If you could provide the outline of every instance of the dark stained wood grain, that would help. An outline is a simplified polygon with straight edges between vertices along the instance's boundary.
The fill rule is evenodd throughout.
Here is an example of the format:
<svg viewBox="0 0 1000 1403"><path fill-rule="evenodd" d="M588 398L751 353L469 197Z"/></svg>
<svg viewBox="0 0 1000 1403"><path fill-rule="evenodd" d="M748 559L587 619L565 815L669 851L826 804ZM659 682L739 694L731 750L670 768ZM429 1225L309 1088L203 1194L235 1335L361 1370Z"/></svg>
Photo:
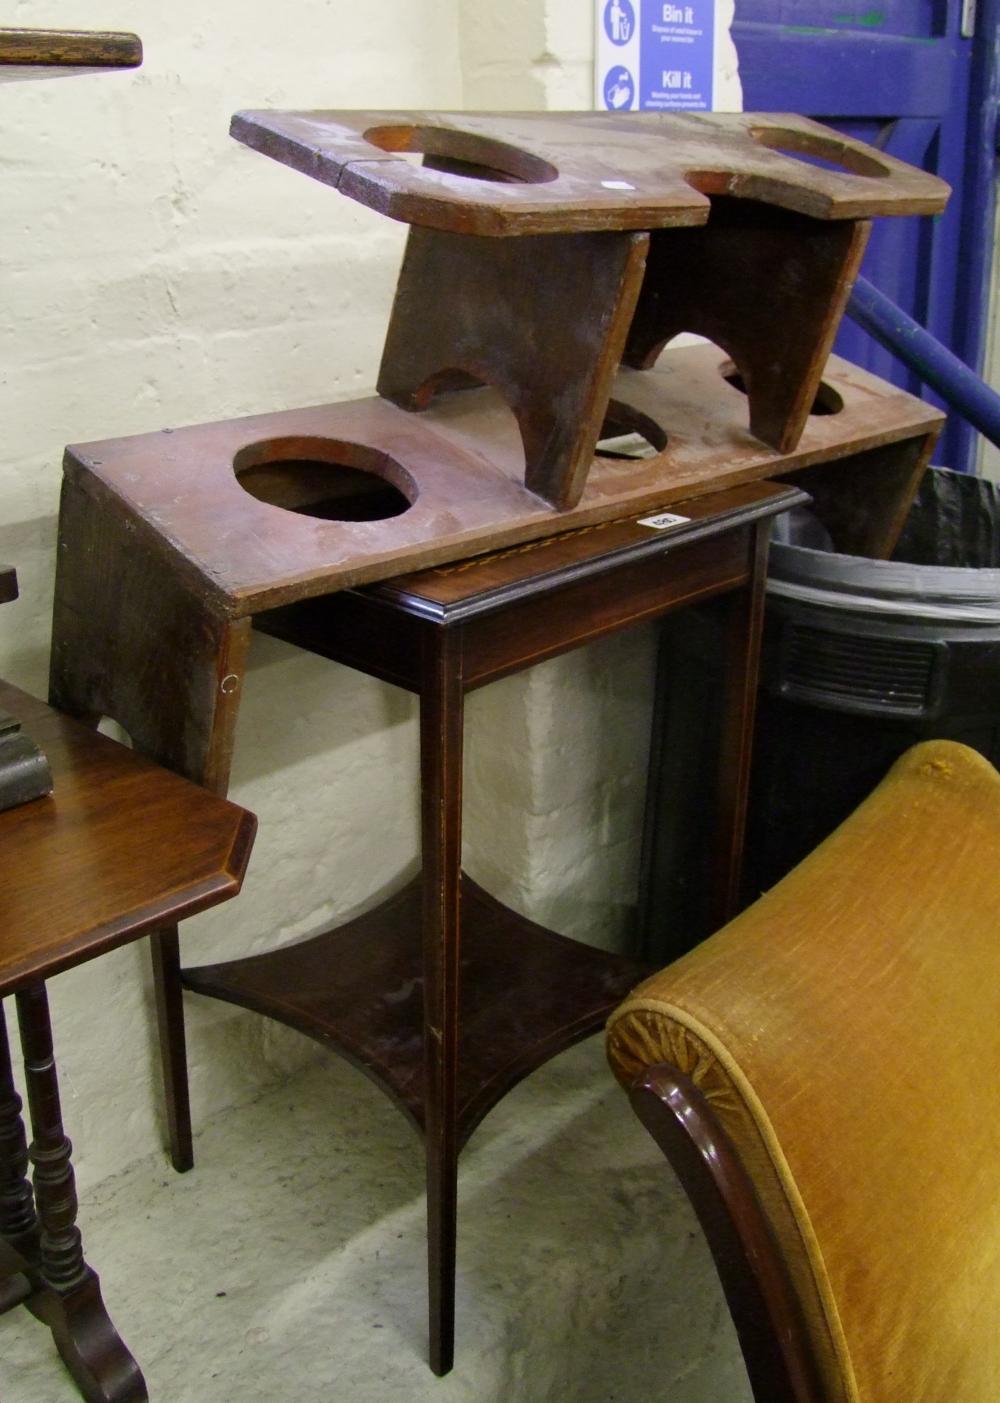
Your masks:
<svg viewBox="0 0 1000 1403"><path fill-rule="evenodd" d="M143 57L141 40L133 33L100 31L94 32L13 28L0 27L0 82L13 78L54 76L73 71L83 72L133 68L140 65Z"/></svg>
<svg viewBox="0 0 1000 1403"><path fill-rule="evenodd" d="M821 219L858 219L880 214L936 213L943 207L949 189L942 181L805 118L782 114L638 113L510 113L506 114L318 111L248 111L235 114L230 131L237 140L319 180L393 218L458 233L494 236L623 229L644 230L705 223L711 195L725 194L775 205ZM799 157L818 156L842 167L838 172L808 164ZM413 165L411 153L427 153L428 165Z"/></svg>
<svg viewBox="0 0 1000 1403"><path fill-rule="evenodd" d="M748 553L749 527L804 500L794 487L754 482L717 495L674 505L690 519L662 532L631 519L564 534L500 553L263 613L255 618L256 629L414 692L421 690L424 646L429 631L462 627L463 648L461 672L466 692L665 611L746 583L752 566Z"/></svg>
<svg viewBox="0 0 1000 1403"><path fill-rule="evenodd" d="M4 1241L0 1269L7 1279L0 1291L5 1306L21 1299L50 1329L59 1352L88 1403L143 1403L147 1396L143 1375L106 1314L97 1275L86 1261L79 1229L70 1141L64 1133L45 979L234 895L241 885L255 826L253 817L10 686L0 682L0 706L21 721L45 748L55 776L55 792L0 814L0 995L15 994L32 1137L27 1150L20 1101L14 1088L5 1023L0 1023L0 1228ZM31 1187L24 1174L29 1157L34 1169Z"/></svg>
<svg viewBox="0 0 1000 1403"><path fill-rule="evenodd" d="M0 995L54 974L170 922L198 912L239 892L256 823L245 810L211 795L4 683L0 683L0 706L19 718L48 754L55 778L54 794L0 814L2 937L0 944Z"/></svg>
<svg viewBox="0 0 1000 1403"><path fill-rule="evenodd" d="M425 977L421 931L422 883L417 879L378 908L338 928L258 956L183 970L184 987L245 1006L292 1026L325 1045L334 1047L390 1095L417 1129L424 1131L426 1075L423 1035ZM580 944L521 917L463 876L461 896L461 1021L455 1107L457 1143L464 1144L489 1110L520 1080L552 1055L597 1030L615 1005L642 975L645 967L634 960Z"/></svg>
<svg viewBox="0 0 1000 1403"><path fill-rule="evenodd" d="M423 1129L425 1141L428 1259L429 1351L431 1369L440 1376L451 1370L454 1358L454 1339L458 1156L460 1144L459 1092L462 974L463 901L469 896L461 891L464 694L462 638L449 630L423 640L420 694L421 850L424 870L420 879L422 964Z"/></svg>
<svg viewBox="0 0 1000 1403"><path fill-rule="evenodd" d="M4 1005L0 1000L0 1238L23 1257L29 1257L37 1251L38 1225L33 1193L28 1177L29 1164L27 1138L22 1117L23 1102L15 1087ZM0 1264L0 1279L8 1275Z"/></svg>
<svg viewBox="0 0 1000 1403"><path fill-rule="evenodd" d="M143 1375L113 1326L103 1302L98 1277L85 1260L77 1216L77 1200L70 1142L64 1132L46 989L42 982L17 989L16 1000L32 1136L28 1154L33 1170L33 1223L30 1231L16 1236L18 1275L25 1277L33 1289L24 1304L49 1326L60 1354L87 1403L146 1403L148 1396ZM4 1058L4 1072L9 1074L9 1058Z"/></svg>
<svg viewBox="0 0 1000 1403"><path fill-rule="evenodd" d="M732 528L759 520L794 504L797 495L788 485L767 481L753 481L709 495L674 503L669 510L678 520L670 525L650 526L642 518L630 517L553 535L502 551L386 580L364 591L368 597L397 602L408 612L449 623L491 612L508 603L519 602L580 581L615 573L625 564L672 553L676 547L707 538L718 539L721 522Z"/></svg>

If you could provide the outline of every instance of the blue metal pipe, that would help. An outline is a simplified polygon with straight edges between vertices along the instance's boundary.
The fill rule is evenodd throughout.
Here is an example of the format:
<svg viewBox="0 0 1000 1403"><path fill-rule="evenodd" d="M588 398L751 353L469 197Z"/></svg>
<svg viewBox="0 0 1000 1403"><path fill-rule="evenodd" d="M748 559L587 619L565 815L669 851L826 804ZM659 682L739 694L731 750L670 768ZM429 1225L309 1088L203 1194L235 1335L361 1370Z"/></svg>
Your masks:
<svg viewBox="0 0 1000 1403"><path fill-rule="evenodd" d="M952 407L995 445L1000 447L1000 395L987 385L956 356L867 280L859 276L847 304L846 313L868 333L900 359L925 383L931 386Z"/></svg>

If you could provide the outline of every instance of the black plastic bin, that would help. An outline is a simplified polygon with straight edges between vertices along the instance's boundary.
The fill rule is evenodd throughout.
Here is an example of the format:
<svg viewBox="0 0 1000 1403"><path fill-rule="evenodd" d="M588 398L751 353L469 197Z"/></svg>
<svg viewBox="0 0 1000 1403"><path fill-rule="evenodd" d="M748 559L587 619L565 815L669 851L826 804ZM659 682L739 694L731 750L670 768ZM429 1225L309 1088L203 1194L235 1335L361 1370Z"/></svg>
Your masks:
<svg viewBox="0 0 1000 1403"><path fill-rule="evenodd" d="M993 483L935 468L928 472L891 562L834 554L822 528L808 515L793 514L780 525L771 551L747 845L745 894L750 900L777 881L854 809L906 748L922 738L945 737L963 741L1000 764L1000 493ZM710 812L697 798L717 738L718 714L712 702L721 687L717 612L710 608L680 614L664 629L640 916L646 951L652 959L668 959L707 935L705 911Z"/></svg>

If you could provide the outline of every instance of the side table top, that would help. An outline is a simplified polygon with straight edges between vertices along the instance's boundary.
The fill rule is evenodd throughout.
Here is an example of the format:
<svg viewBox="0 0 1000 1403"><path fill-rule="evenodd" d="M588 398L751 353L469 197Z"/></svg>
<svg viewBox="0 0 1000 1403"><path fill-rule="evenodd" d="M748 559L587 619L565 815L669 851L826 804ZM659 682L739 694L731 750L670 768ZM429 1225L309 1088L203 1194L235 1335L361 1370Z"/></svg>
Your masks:
<svg viewBox="0 0 1000 1403"><path fill-rule="evenodd" d="M55 793L0 814L0 997L33 980L43 979L149 932L152 928L182 919L237 894L242 883L256 827L254 815L165 770L4 682L0 682L0 708L14 714L46 752L54 774Z"/></svg>
<svg viewBox="0 0 1000 1403"><path fill-rule="evenodd" d="M765 202L820 219L858 219L876 215L936 213L943 208L950 188L942 180L806 118L788 114L656 113L445 113L321 111L243 111L232 117L231 134L239 141L326 184L388 216L409 223L469 234L506 235L613 230L644 230L706 223L712 194Z"/></svg>
<svg viewBox="0 0 1000 1403"><path fill-rule="evenodd" d="M494 611L512 603L653 556L662 556L680 546L778 514L809 501L808 495L789 483L754 481L688 501L675 503L668 510L643 517L609 521L547 537L505 550L402 576L367 587L366 593L426 618L447 624Z"/></svg>
<svg viewBox="0 0 1000 1403"><path fill-rule="evenodd" d="M0 82L136 67L142 63L142 43L136 34L121 32L91 32L0 27Z"/></svg>

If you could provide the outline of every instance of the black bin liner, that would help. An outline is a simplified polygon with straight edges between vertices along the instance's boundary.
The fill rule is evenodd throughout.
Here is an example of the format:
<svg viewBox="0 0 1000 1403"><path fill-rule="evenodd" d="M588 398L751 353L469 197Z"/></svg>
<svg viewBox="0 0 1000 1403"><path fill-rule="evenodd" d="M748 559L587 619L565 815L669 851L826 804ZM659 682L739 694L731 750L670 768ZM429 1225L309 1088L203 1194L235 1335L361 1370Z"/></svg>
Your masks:
<svg viewBox="0 0 1000 1403"><path fill-rule="evenodd" d="M747 844L745 896L749 901L775 883L850 813L911 744L933 736L960 740L1000 765L1000 488L994 483L941 469L929 469L890 562L836 554L820 522L801 509L778 521L771 552ZM713 774L720 716L714 702L721 691L721 601L717 607L688 611L670 620L663 634L640 916L646 953L653 959L671 958L709 933L706 900L712 816L706 779Z"/></svg>

